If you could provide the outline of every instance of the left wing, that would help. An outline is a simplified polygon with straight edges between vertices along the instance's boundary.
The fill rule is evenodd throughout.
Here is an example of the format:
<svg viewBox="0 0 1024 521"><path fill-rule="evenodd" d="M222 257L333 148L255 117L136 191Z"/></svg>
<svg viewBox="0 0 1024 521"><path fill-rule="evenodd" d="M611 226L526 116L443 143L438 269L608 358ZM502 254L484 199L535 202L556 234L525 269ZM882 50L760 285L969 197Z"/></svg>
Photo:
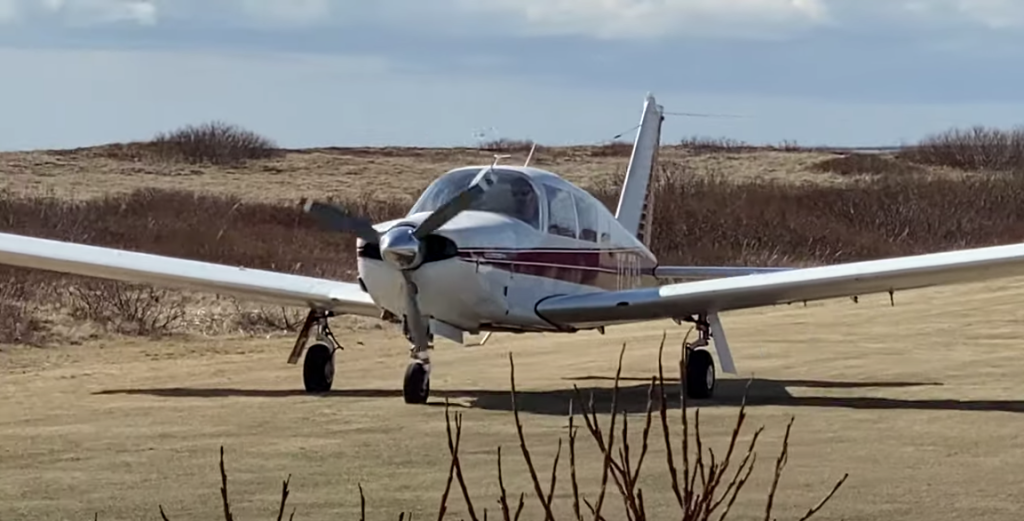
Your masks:
<svg viewBox="0 0 1024 521"><path fill-rule="evenodd" d="M877 293L1024 275L1024 243L816 267L681 283L650 288L547 297L537 304L536 312L545 319L561 327L582 329L627 322L687 317L696 314L759 307L771 305Z"/></svg>
<svg viewBox="0 0 1024 521"><path fill-rule="evenodd" d="M231 295L248 299L281 305L315 308L339 313L379 317L381 310L357 284L218 264L11 234L0 233L0 264L30 268L137 283L194 289Z"/></svg>
<svg viewBox="0 0 1024 521"><path fill-rule="evenodd" d="M775 267L717 266L657 266L654 270L654 277L664 280L687 279L694 279L728 277L756 274L770 273L784 271L790 271L797 268Z"/></svg>

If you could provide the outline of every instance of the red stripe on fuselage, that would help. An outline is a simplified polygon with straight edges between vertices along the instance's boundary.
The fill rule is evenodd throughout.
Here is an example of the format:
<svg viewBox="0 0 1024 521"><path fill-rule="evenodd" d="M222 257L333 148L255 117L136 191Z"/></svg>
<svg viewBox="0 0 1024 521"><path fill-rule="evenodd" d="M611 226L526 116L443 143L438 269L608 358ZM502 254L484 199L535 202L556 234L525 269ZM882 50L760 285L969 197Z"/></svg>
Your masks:
<svg viewBox="0 0 1024 521"><path fill-rule="evenodd" d="M547 278L609 290L625 289L632 287L656 285L656 280L653 275L656 261L640 249L543 249L475 248L460 250L459 255L464 260L488 265L515 273Z"/></svg>

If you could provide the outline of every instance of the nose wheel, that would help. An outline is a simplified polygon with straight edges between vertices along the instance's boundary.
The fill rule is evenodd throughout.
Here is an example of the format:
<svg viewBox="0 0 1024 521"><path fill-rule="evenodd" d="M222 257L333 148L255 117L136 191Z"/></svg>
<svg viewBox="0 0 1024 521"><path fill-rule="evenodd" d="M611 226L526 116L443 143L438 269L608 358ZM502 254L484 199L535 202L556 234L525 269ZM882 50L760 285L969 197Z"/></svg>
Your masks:
<svg viewBox="0 0 1024 521"><path fill-rule="evenodd" d="M405 403L410 404L422 404L426 403L429 396L430 379L430 368L429 361L413 360L407 367L404 378L403 389L403 395Z"/></svg>
<svg viewBox="0 0 1024 521"><path fill-rule="evenodd" d="M403 321L403 332L412 345L410 349L410 362L406 369L403 384L403 397L406 404L423 404L427 402L429 396L431 367L430 354L432 347L429 342L433 341L433 334L428 329L426 337L428 344L418 346L412 337L407 321Z"/></svg>

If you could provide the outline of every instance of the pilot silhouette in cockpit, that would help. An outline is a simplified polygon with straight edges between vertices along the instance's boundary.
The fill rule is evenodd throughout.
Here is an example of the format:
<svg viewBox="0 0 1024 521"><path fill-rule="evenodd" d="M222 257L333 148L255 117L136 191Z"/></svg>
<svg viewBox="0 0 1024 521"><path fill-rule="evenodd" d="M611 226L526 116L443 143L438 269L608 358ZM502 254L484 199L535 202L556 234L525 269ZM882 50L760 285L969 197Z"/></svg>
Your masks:
<svg viewBox="0 0 1024 521"><path fill-rule="evenodd" d="M511 181L510 188L514 205L513 216L530 224L535 227L539 225L539 208L536 193L529 181L523 178L516 177Z"/></svg>

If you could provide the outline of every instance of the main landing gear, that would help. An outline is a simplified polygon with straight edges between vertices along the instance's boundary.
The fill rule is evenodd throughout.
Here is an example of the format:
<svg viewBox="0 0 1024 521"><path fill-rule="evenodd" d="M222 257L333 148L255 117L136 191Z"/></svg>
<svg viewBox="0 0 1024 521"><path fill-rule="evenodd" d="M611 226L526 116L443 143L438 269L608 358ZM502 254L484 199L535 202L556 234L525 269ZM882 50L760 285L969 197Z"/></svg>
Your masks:
<svg viewBox="0 0 1024 521"><path fill-rule="evenodd" d="M674 320L678 323L685 322L694 323L698 333L698 337L695 341L689 342L685 345L686 354L684 367L681 368L681 375L687 397L698 399L704 399L712 397L714 392L716 381L715 364L710 352L707 347L711 338L711 325L706 314L701 314L696 317L690 317Z"/></svg>
<svg viewBox="0 0 1024 521"><path fill-rule="evenodd" d="M296 364L304 351L306 351L303 367L303 379L306 392L318 394L329 392L332 386L335 373L335 365L334 356L336 351L343 348L329 328L328 319L335 313L311 310L308 315L291 353L288 360L289 364ZM308 349L304 349L311 330L316 327L316 340Z"/></svg>

